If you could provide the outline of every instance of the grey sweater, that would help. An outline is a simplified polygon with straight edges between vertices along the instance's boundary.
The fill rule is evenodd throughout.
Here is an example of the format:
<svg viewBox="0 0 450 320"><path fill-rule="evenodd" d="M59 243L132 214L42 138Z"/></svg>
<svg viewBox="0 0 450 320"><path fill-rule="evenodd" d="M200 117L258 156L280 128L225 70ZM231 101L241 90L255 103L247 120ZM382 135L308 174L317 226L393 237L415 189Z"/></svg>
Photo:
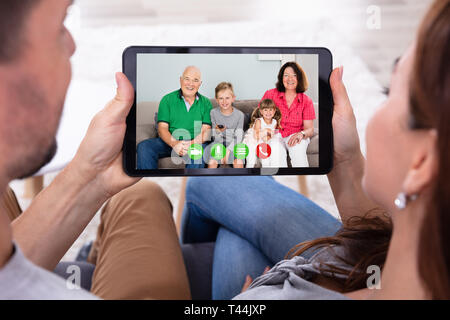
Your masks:
<svg viewBox="0 0 450 320"><path fill-rule="evenodd" d="M14 252L12 256L4 267L0 271L0 300L54 300L83 300L100 299L83 289L72 289L67 285L66 281L55 274L39 267L26 259L19 247L15 244Z"/></svg>
<svg viewBox="0 0 450 320"><path fill-rule="evenodd" d="M220 112L220 107L215 107L217 108L212 109L210 114L211 118L212 128L212 135L214 138L214 142L219 143L223 143L229 150L233 151L234 145L239 143L242 141L244 133L243 131L244 119L244 114L238 109L234 108L233 112L229 115L225 115ZM219 132L215 129L217 125L222 125L226 127L226 130L223 132Z"/></svg>
<svg viewBox="0 0 450 320"><path fill-rule="evenodd" d="M330 300L343 300L349 298L335 291L327 289L315 284L310 281L315 274L319 274L318 265L322 262L330 263L345 269L350 269L352 268L335 259L329 250L340 250L339 246L334 249L330 249L326 248L321 250L309 259L298 256L288 260L284 260L278 263L267 273L255 279L248 290L238 295L233 299L240 300Z"/></svg>

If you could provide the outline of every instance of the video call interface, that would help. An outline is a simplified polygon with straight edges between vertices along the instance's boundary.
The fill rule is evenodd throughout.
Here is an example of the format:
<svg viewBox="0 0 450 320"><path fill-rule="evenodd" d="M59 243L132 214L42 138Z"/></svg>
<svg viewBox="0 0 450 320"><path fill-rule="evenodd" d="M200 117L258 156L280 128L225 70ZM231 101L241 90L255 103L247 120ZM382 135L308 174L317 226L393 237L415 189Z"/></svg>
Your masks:
<svg viewBox="0 0 450 320"><path fill-rule="evenodd" d="M212 170L219 168L299 168L319 166L318 88L319 60L318 54L164 54L146 53L137 55L136 110L136 169L161 169L206 168Z"/></svg>

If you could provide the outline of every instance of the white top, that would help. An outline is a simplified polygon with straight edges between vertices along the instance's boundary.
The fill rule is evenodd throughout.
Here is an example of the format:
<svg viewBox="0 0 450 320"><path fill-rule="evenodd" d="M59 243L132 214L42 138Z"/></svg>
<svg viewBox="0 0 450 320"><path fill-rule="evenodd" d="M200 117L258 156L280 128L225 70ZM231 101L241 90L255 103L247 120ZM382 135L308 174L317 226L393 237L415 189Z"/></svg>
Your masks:
<svg viewBox="0 0 450 320"><path fill-rule="evenodd" d="M262 117L261 118L257 118L260 120L261 124L261 131L265 129L272 129L270 130L275 131L277 123L278 122L274 119L272 119L272 123L271 124L267 124Z"/></svg>

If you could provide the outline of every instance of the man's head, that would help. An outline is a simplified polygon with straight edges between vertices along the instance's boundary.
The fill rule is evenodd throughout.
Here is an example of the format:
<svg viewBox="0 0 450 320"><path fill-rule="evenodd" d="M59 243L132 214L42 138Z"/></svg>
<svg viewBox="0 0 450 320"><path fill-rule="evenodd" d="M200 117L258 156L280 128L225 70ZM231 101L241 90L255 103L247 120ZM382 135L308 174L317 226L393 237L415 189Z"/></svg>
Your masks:
<svg viewBox="0 0 450 320"><path fill-rule="evenodd" d="M202 83L201 78L201 73L200 71L197 67L193 66L188 66L184 71L181 77L180 78L180 84L183 96L186 98L191 98L195 97Z"/></svg>
<svg viewBox="0 0 450 320"><path fill-rule="evenodd" d="M11 179L27 176L35 172L51 159L56 150L56 142L55 138L68 86L70 82L71 74L70 58L75 50L75 45L70 34L63 24L68 6L73 2L70 0L1 0L0 5L0 40L2 44L0 48L0 166L1 174Z"/></svg>

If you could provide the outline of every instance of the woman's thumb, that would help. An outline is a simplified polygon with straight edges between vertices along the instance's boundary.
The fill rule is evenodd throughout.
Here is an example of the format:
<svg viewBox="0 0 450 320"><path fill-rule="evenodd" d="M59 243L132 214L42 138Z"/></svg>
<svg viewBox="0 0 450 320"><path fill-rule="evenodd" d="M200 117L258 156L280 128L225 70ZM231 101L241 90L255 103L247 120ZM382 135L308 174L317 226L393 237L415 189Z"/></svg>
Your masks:
<svg viewBox="0 0 450 320"><path fill-rule="evenodd" d="M336 112L343 111L342 108L351 106L347 91L344 84L342 80L343 72L343 66L334 69L330 77L330 84L332 92L334 103L334 107Z"/></svg>

